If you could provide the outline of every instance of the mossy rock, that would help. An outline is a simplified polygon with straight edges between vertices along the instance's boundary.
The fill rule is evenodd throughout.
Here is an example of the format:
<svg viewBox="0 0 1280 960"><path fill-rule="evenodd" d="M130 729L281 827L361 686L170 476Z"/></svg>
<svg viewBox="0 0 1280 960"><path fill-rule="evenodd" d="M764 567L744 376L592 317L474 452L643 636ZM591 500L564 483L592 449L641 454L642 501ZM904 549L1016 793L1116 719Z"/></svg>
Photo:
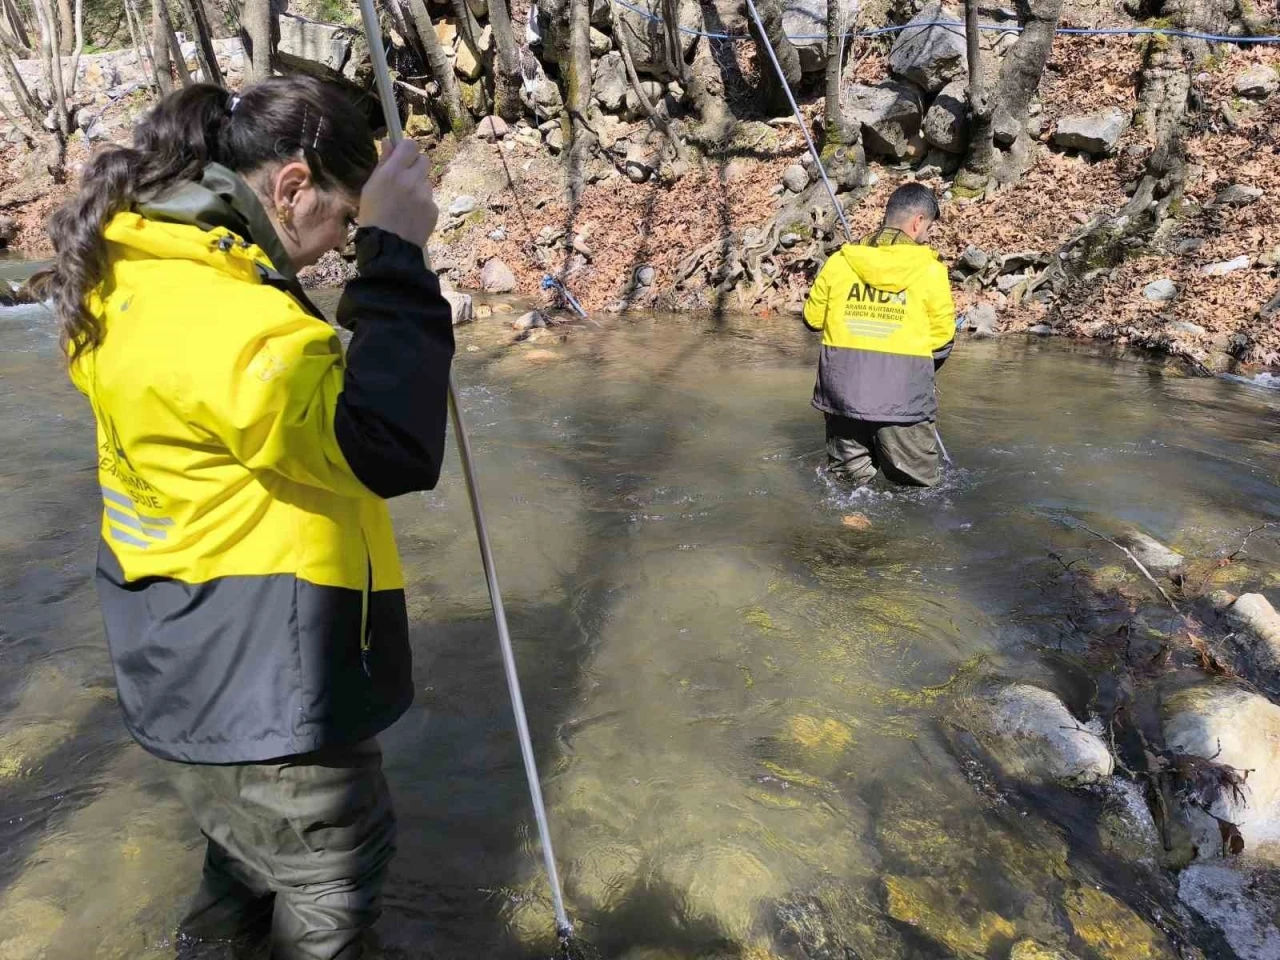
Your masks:
<svg viewBox="0 0 1280 960"><path fill-rule="evenodd" d="M998 914L955 902L954 891L936 880L924 877L887 876L884 881L887 911L893 919L917 928L928 937L946 947L954 957L977 960L987 957L996 946L1014 939L1016 929L1013 923Z"/></svg>
<svg viewBox="0 0 1280 960"><path fill-rule="evenodd" d="M1015 944L1011 950L1009 960L1079 960L1073 954L1041 943L1033 940L1022 940Z"/></svg>
<svg viewBox="0 0 1280 960"><path fill-rule="evenodd" d="M1173 960L1177 955L1162 933L1152 927L1127 905L1109 894L1090 886L1082 885L1068 892L1064 899L1064 905L1070 918L1075 934L1100 960Z"/></svg>

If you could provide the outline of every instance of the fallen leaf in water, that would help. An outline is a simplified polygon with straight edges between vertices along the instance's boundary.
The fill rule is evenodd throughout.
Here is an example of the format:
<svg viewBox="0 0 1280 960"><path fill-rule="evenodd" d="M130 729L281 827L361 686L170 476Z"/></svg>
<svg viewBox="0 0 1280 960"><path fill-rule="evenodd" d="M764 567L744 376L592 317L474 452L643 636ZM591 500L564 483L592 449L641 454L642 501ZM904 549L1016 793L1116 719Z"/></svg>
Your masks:
<svg viewBox="0 0 1280 960"><path fill-rule="evenodd" d="M872 524L870 520L864 514L858 513L853 513L844 516L841 521L842 525L852 529L861 530L867 530L871 528Z"/></svg>

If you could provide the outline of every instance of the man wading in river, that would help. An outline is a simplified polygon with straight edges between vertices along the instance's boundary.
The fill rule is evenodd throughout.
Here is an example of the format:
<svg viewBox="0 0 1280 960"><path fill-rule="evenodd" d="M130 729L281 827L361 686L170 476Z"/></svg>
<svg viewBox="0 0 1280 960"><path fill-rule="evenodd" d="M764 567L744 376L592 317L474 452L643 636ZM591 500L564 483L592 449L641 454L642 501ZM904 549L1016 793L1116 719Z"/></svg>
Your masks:
<svg viewBox="0 0 1280 960"><path fill-rule="evenodd" d="M135 130L135 149L109 148L88 163L78 194L49 222L57 263L35 282L58 312L73 381L90 401L97 424L98 477L104 504L96 580L125 723L142 747L167 760L178 791L208 840L202 884L180 929L194 938L270 940L273 960L355 960L378 912L382 884L395 849L395 823L375 736L408 709L414 693L402 574L385 498L436 486L443 454L449 369L454 351L450 309L421 253L438 219L425 159L410 141L379 157L364 115L336 89L307 77L269 78L236 96L215 86L194 85L163 99ZM294 272L344 243L355 216L358 276L345 290L336 316L355 332L348 351L304 294Z"/></svg>
<svg viewBox="0 0 1280 960"><path fill-rule="evenodd" d="M880 470L893 483L932 487L940 478L939 449L934 427L937 409L933 375L952 351L956 317L946 266L925 242L940 211L933 191L913 182L898 188L888 201L882 226L858 244L847 244L829 258L817 276L804 309L805 325L824 334L813 405L825 414L829 472L839 479L859 486L872 481Z"/></svg>

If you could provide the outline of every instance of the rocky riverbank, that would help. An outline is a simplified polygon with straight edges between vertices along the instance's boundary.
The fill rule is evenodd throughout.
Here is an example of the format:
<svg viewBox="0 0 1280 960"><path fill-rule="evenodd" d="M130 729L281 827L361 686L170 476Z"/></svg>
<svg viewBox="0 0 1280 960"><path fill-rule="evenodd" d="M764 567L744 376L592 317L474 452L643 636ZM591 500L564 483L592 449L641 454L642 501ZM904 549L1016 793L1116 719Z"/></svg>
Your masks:
<svg viewBox="0 0 1280 960"><path fill-rule="evenodd" d="M1095 819L1099 856L1142 881L1171 886L1193 916L1214 926L1241 960L1275 960L1280 940L1280 618L1268 598L1279 584L1273 523L1246 533L1241 543L1197 559L1186 558L1135 529L1109 534L1077 527L1086 539L1071 556L1051 556L1057 572L1045 572L1045 590L1065 590L1076 598L1071 628L1046 656L1057 663L1062 686L1054 690L975 672L955 683L948 715L953 747L973 759L976 785L1017 805L1019 793L1033 794L1065 816ZM1167 950L1130 942L1101 951L1108 957L1167 956ZM1165 931L1175 933L1179 918L1169 916Z"/></svg>
<svg viewBox="0 0 1280 960"><path fill-rule="evenodd" d="M909 178L931 183L945 200L935 244L951 268L966 329L979 336L1024 332L1094 338L1169 352L1206 374L1280 365L1275 212L1268 199L1280 185L1275 131L1280 130L1280 56L1272 47L1220 47L1208 68L1195 77L1202 117L1188 143L1187 195L1152 241L1092 262L1067 286L1049 282L1047 267L1074 255L1087 228L1123 205L1151 148L1139 123L1137 78L1150 37L1059 37L1025 121L1028 172L1013 185L971 196L953 180L968 143L963 30L925 24L959 17L959 10L931 2L912 14L921 26L893 37L855 41L840 91L846 115L856 123L869 166L836 186L854 232L870 229L892 187ZM570 203L565 160L565 87L552 64L539 60L524 94L525 116L511 123L491 115L465 38L446 16L435 29L480 123L463 141L441 130L412 82L401 87L409 129L435 152L443 222L430 252L434 266L458 288L545 296L543 277L555 276L589 309L798 311L814 271L843 237L795 119L763 110L753 92L762 81L753 43L686 38L686 61L713 63L728 111L728 127L712 135L698 119L691 92L663 71L657 37L638 13L593 4L591 100L586 120L599 148L585 163L583 193ZM71 147L72 168L98 144L122 140L150 100L133 52L84 58L80 133ZM22 148L11 133L0 190L0 213L12 219L10 249L36 257L47 251L40 225L67 188L49 181L40 156ZM280 48L360 84L368 81L357 30L287 18ZM797 44L804 78L798 89L807 125L820 127L823 56L809 44ZM727 1L690 9L689 29L745 35L746 22L737 4ZM825 16L823 3L791 5L789 32L803 35ZM237 40L224 40L217 47L232 85L239 82L244 59ZM1070 16L1116 26L1135 25L1126 15L1081 4ZM1016 34L985 32L984 57L1005 58ZM336 256L312 275L315 283L339 282L351 267ZM547 25L534 21L528 51L539 55ZM187 44L191 69L198 72L194 46ZM392 31L392 49L406 42Z"/></svg>

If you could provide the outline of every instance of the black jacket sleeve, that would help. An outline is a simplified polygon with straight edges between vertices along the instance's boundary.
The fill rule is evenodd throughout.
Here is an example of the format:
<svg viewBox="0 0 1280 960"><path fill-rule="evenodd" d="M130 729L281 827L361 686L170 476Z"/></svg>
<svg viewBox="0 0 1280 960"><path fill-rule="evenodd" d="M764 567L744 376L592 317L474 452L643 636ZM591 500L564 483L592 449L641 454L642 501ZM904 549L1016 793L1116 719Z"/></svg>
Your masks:
<svg viewBox="0 0 1280 960"><path fill-rule="evenodd" d="M356 477L374 493L386 499L412 491L433 489L439 479L446 433L449 374L455 347L450 303L441 295L438 278L426 268L421 249L386 231L361 228L356 237L358 277L347 285L338 307L338 323L354 332L348 350L343 389L336 404L334 428L338 445Z"/></svg>

